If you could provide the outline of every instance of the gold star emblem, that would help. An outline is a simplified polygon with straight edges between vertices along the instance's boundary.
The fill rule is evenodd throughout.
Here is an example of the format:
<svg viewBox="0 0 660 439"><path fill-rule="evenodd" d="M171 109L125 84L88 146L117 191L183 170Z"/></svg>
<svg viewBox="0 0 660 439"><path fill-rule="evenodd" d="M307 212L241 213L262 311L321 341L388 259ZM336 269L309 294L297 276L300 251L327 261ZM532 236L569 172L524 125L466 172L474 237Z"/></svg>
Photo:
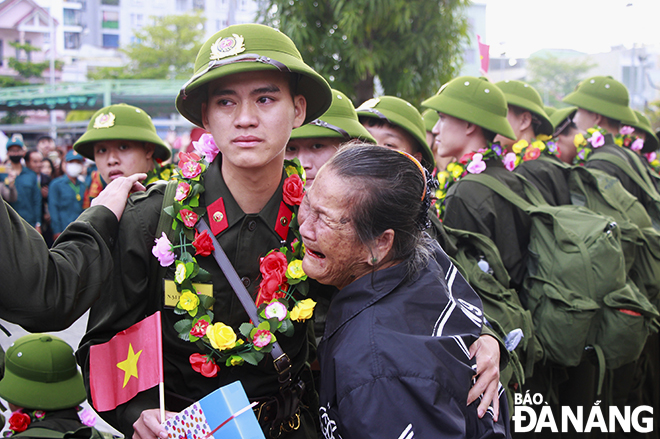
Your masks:
<svg viewBox="0 0 660 439"><path fill-rule="evenodd" d="M117 367L125 372L124 377L123 387L125 387L132 376L138 379L137 363L142 351L141 349L137 354L133 351L132 344L129 344L127 359L121 362L117 363Z"/></svg>

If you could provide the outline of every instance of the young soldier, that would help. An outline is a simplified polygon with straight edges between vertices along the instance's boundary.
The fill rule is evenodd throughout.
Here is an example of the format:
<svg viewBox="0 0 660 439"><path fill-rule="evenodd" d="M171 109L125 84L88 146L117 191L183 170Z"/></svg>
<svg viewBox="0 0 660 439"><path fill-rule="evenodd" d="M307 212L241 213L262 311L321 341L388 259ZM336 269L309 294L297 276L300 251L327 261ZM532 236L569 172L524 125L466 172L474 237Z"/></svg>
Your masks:
<svg viewBox="0 0 660 439"><path fill-rule="evenodd" d="M114 179L123 176L127 176L137 173L147 173L147 179L143 182L145 186L157 180L170 180L172 165L161 166L162 162L168 160L171 155L170 150L162 139L158 136L150 116L142 109L125 104L116 104L98 110L91 118L87 130L74 144L74 150L84 157L95 161L99 172L95 171L86 198L93 199L98 195L105 185Z"/></svg>
<svg viewBox="0 0 660 439"><path fill-rule="evenodd" d="M516 141L512 142L502 136L496 136L496 141L502 140L502 144L517 155L517 166L515 171L526 178L537 187L547 202L552 205L570 204L570 196L568 188L568 171L563 168L552 163L554 161L559 162L558 151L555 143L551 141L553 126L543 107L541 97L535 89L522 81L508 80L496 84L503 92L507 101L508 107L507 119L511 125L516 135Z"/></svg>
<svg viewBox="0 0 660 439"><path fill-rule="evenodd" d="M464 166L463 172L457 172L444 200L445 209L444 222L446 226L480 233L490 238L499 249L503 262L511 277L511 286L520 289L525 273L525 260L529 235L530 220L523 212L479 183L459 180L463 173L484 173L493 176L509 186L517 193L524 197L524 192L519 179L509 173L502 163L503 148L499 145L492 143L496 133L514 140L515 135L507 119L507 105L503 94L498 87L484 79L468 76L456 78L444 85L436 95L424 101L421 105L438 111L440 118L433 131L436 136L435 142L439 155L458 157L457 166Z"/></svg>
<svg viewBox="0 0 660 439"><path fill-rule="evenodd" d="M577 109L576 107L570 107L557 110L549 117L553 125L553 137L559 151L559 157L564 163L573 164L577 151L575 143L575 136L580 132L573 121L573 117Z"/></svg>
<svg viewBox="0 0 660 439"><path fill-rule="evenodd" d="M436 173L445 169L448 163L455 161L455 157L442 157L437 153L437 149L435 146L435 136L432 132L434 126L435 126L439 119L438 113L430 108L422 112L426 133L426 140L433 154L436 165Z"/></svg>
<svg viewBox="0 0 660 439"><path fill-rule="evenodd" d="M382 96L384 97L370 99L361 104L356 110L361 122L376 140L379 145L407 152L418 160L431 172L436 167L430 146L427 144L423 118L418 110L408 102L400 98L392 96Z"/></svg>
<svg viewBox="0 0 660 439"><path fill-rule="evenodd" d="M261 25L234 25L216 33L201 48L195 63L195 74L183 87L176 101L177 108L184 117L209 132L219 152L202 177L205 190L199 199L205 218L250 293L257 295L260 276L260 259L270 251L291 243L296 236L288 221L296 207L285 201L283 184L287 176L283 165L286 145L293 129L322 115L331 103L331 91L326 81L305 64L292 41L277 30ZM227 366L219 364L213 379L194 371L190 359L205 353L196 344L181 340L174 326L182 317L164 305L164 285L158 262L151 252L163 203L163 185L157 185L145 193L132 199L122 218L115 255L114 281L104 297L92 307L88 329L77 355L87 381L89 377L89 346L101 343L157 310L162 310L166 410L179 411L221 386L240 379L250 399L260 401L256 411L267 435L286 437L315 437L315 421L318 416L313 387L306 374L310 346L314 345L310 322L296 323L293 336L277 335L278 340L291 362L290 374L302 402L295 413L287 413L285 405L295 404L294 393L281 394L278 374L270 357L257 365ZM101 415L128 437L167 437L158 415L159 400L156 389L152 389ZM214 258L196 256L199 266L209 272L214 299L214 320L236 329L249 318ZM173 280L174 271L165 272L165 279Z"/></svg>
<svg viewBox="0 0 660 439"><path fill-rule="evenodd" d="M660 142L653 129L648 118L642 113L636 110L633 110L638 120L637 124L632 126L634 129L634 135L643 140L643 146L641 149L637 149L636 152L643 154L649 153L657 150Z"/></svg>
<svg viewBox="0 0 660 439"><path fill-rule="evenodd" d="M286 148L286 159L298 158L306 173L306 187L310 188L318 171L335 153L340 145L353 139L357 139L372 143L377 143L371 135L359 122L355 109L349 98L342 92L332 89L332 103L329 109L319 118L305 125L293 130Z"/></svg>

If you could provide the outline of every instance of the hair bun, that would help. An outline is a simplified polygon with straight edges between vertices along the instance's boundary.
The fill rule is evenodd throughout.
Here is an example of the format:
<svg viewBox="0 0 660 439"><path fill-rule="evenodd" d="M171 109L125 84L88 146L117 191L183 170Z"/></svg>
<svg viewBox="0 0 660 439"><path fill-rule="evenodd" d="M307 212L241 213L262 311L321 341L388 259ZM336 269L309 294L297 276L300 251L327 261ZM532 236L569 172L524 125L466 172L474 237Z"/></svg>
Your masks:
<svg viewBox="0 0 660 439"><path fill-rule="evenodd" d="M433 194L439 186L438 180L424 167L424 172L426 180L426 192L422 201L416 221L417 226L421 232L427 229L432 225L428 215L428 212L431 206Z"/></svg>

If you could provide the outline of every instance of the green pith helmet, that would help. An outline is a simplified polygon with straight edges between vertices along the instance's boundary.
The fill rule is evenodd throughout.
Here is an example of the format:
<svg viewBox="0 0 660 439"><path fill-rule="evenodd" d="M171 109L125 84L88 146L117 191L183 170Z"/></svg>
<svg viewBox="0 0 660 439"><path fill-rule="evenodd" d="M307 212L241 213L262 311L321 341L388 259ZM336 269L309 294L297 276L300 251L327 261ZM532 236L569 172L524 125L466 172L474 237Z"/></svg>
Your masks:
<svg viewBox="0 0 660 439"><path fill-rule="evenodd" d="M462 76L454 79L443 85L435 96L429 98L422 102L423 106L462 120L472 123L485 129L513 140L516 140L515 134L507 119L508 106L503 92L495 85L486 79L468 76Z"/></svg>
<svg viewBox="0 0 660 439"><path fill-rule="evenodd" d="M341 138L347 141L354 139L359 139L371 143L377 143L371 134L359 122L357 114L351 101L346 95L339 91L332 89L332 103L329 109L320 117L307 124L293 130L290 139L333 137Z"/></svg>
<svg viewBox="0 0 660 439"><path fill-rule="evenodd" d="M307 100L306 123L318 118L329 108L332 99L330 88L325 79L304 63L302 57L291 39L279 31L264 25L256 24L243 24L230 26L217 32L202 46L196 58L193 76L182 88L176 99L176 107L181 115L196 125L202 127L201 105L207 101L207 85L212 81L236 73L265 70L298 73L298 79L295 93L303 95Z"/></svg>
<svg viewBox="0 0 660 439"><path fill-rule="evenodd" d="M646 138L644 142L644 146L641 151L643 153L648 153L657 150L660 142L653 129L648 118L643 114L637 110L633 110L639 122L635 125L631 125L635 128L645 132L646 134Z"/></svg>
<svg viewBox="0 0 660 439"><path fill-rule="evenodd" d="M87 131L76 141L73 147L76 152L89 159L94 161L94 144L99 141L116 140L127 140L152 143L155 147L153 157L157 159L166 160L170 158L171 154L170 150L165 143L158 135L150 116L143 110L137 107L121 103L102 108L93 115L88 125Z"/></svg>
<svg viewBox="0 0 660 439"><path fill-rule="evenodd" d="M552 135L553 127L551 122L543 107L542 99L538 92L530 85L518 80L507 80L496 83L496 84L504 94L508 105L514 105L530 112L536 115L541 120L541 125L538 129L538 134Z"/></svg>
<svg viewBox="0 0 660 439"><path fill-rule="evenodd" d="M582 81L575 91L566 96L563 100L564 102L595 113L617 120L626 125L633 125L637 123L637 119L633 111L629 106L629 93L625 86L611 77L607 76L595 76Z"/></svg>
<svg viewBox="0 0 660 439"><path fill-rule="evenodd" d="M77 364L71 347L64 341L58 337L46 334L31 334L22 337L15 341L6 352L5 363L5 374L0 383L0 396L8 402L24 408L43 410L58 410L75 407L86 399L86 394L82 377L77 368Z"/></svg>
<svg viewBox="0 0 660 439"><path fill-rule="evenodd" d="M550 106L544 106L543 108L547 116L550 117L558 110L554 107Z"/></svg>
<svg viewBox="0 0 660 439"><path fill-rule="evenodd" d="M431 109L427 109L421 113L424 121L425 129L428 132L432 132L433 127L436 125L439 119L438 112Z"/></svg>
<svg viewBox="0 0 660 439"><path fill-rule="evenodd" d="M557 135L566 128L567 125L571 122L574 115L577 110L577 107L567 107L559 109L554 113L550 116L550 120L553 126L553 137Z"/></svg>
<svg viewBox="0 0 660 439"><path fill-rule="evenodd" d="M392 96L381 96L383 97L370 99L361 104L356 110L359 117L369 117L384 120L404 130L412 136L418 143L423 159L423 163L431 172L435 166L435 162L433 154L426 140L426 135L424 121L419 111L410 103L400 98Z"/></svg>

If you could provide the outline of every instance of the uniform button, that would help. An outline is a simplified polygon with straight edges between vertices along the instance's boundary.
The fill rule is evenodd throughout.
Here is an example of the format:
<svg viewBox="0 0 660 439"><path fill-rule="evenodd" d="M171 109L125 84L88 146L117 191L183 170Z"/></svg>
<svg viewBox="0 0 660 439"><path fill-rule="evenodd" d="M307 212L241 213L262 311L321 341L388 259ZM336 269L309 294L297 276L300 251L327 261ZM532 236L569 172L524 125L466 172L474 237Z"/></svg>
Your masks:
<svg viewBox="0 0 660 439"><path fill-rule="evenodd" d="M248 229L249 231L253 231L255 230L257 225L255 220L250 220L248 223Z"/></svg>
<svg viewBox="0 0 660 439"><path fill-rule="evenodd" d="M242 277L241 280L244 286L247 288L250 286L251 282L249 278L247 277Z"/></svg>

